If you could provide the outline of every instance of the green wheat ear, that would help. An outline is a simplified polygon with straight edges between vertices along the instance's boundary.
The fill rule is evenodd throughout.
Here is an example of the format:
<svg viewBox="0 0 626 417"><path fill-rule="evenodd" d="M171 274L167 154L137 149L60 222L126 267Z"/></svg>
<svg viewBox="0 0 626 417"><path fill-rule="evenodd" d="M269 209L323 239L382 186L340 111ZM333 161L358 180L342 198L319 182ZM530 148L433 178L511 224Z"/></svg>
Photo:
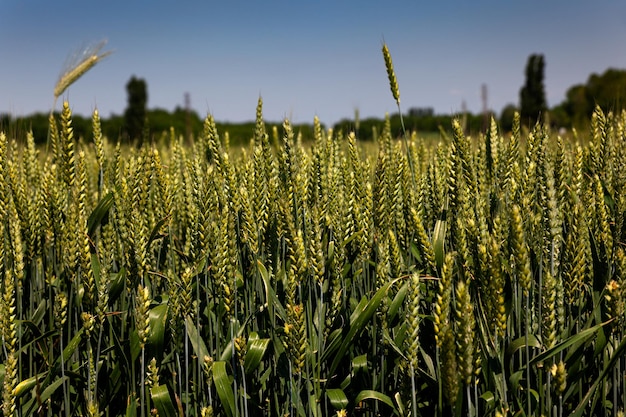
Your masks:
<svg viewBox="0 0 626 417"><path fill-rule="evenodd" d="M400 104L400 97L399 88L393 65L391 55L388 48L386 44L383 44L382 51L384 59L391 90L393 97L398 105Z"/></svg>

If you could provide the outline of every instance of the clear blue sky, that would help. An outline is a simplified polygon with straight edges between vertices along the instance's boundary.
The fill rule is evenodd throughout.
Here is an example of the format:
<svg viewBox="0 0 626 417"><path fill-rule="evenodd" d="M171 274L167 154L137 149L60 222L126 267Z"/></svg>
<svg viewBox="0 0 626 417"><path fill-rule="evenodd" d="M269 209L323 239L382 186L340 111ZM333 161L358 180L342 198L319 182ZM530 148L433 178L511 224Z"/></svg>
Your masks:
<svg viewBox="0 0 626 417"><path fill-rule="evenodd" d="M184 104L184 92L190 92L192 106L202 117L210 112L219 121L241 121L254 119L257 96L263 96L265 119L276 121L288 117L295 122L311 122L316 114L327 125L351 116L358 107L362 118L396 111L388 85L381 49L383 39L390 48L400 88L402 108L432 106L438 114L460 112L463 100L471 112L481 111L481 84L488 85L489 107L498 112L508 103L517 104L527 58L532 53L543 53L546 61L545 84L549 106L560 103L571 84L584 83L591 72L600 73L610 67L626 69L626 0L430 1L221 1L96 1L2 0L0 4L0 113L19 115L49 111L53 101L52 90L68 57L82 47L107 38L107 49L115 52L93 68L65 93L75 113L89 115L96 106L105 118L111 113L121 114L126 106L125 84L133 74L147 81L150 106L171 110Z"/></svg>

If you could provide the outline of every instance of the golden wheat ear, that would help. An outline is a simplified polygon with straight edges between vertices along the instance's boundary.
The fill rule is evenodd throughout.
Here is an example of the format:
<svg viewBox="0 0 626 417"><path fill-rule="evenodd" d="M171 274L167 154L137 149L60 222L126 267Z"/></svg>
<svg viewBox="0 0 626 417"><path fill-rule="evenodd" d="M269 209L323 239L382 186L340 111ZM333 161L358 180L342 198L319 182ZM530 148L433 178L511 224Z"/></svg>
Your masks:
<svg viewBox="0 0 626 417"><path fill-rule="evenodd" d="M106 45L107 41L103 40L84 49L81 53L75 55L65 66L54 88L54 105L60 95L61 96L66 89L100 61L104 58L112 53L112 51L101 52L102 48Z"/></svg>

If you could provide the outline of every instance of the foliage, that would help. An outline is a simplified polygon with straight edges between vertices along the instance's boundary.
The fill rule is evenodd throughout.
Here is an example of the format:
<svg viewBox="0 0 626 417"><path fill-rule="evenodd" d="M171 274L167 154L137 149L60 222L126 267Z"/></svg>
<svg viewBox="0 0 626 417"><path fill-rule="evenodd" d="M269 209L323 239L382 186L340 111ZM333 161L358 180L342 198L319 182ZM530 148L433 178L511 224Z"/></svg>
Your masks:
<svg viewBox="0 0 626 417"><path fill-rule="evenodd" d="M539 54L531 54L528 59L525 71L525 83L520 92L520 109L522 120L526 123L533 123L541 117L545 112L547 108L544 84L544 72L545 64L543 55Z"/></svg>
<svg viewBox="0 0 626 417"><path fill-rule="evenodd" d="M519 110L516 106L512 104L507 104L503 109L500 116L499 121L500 127L503 132L511 132L513 128L514 124L514 120L515 114L519 112Z"/></svg>
<svg viewBox="0 0 626 417"><path fill-rule="evenodd" d="M144 130L146 126L147 118L147 104L148 100L147 87L145 80L132 76L126 85L127 95L127 106L124 115L124 130L130 141L142 143L146 136Z"/></svg>
<svg viewBox="0 0 626 417"><path fill-rule="evenodd" d="M567 91L565 101L559 106L568 117L571 124L580 128L584 128L588 127L591 116L596 105L606 111L618 112L626 107L626 70L612 69L607 69L603 74L591 74L586 83L573 86Z"/></svg>

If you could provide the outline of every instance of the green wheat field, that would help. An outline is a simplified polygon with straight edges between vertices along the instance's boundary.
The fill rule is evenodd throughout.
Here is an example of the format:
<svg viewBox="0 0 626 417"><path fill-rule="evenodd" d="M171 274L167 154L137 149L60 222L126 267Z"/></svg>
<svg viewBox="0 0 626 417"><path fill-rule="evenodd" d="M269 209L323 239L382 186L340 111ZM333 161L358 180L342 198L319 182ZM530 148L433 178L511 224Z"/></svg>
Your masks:
<svg viewBox="0 0 626 417"><path fill-rule="evenodd" d="M467 136L459 119L453 123L451 136L427 141L408 131L396 138L388 121L373 145L363 146L354 133L329 131L314 119L314 141L304 141L286 120L282 128L266 131L260 99L249 146L231 150L226 132L218 132L211 116L206 117L203 132L189 141L174 131L138 148L114 143L101 134L99 114L94 111L92 137L74 137L70 105L64 101L60 117L50 116L48 147L37 148L32 133L19 138L0 132L0 301L2 416L567 416L622 416L626 401L626 113L594 112L588 132L561 137L540 123L525 129L517 115L512 133L500 133L494 120L486 133ZM55 98L101 58L95 55L59 82ZM392 95L399 107L399 92L388 50L383 49Z"/></svg>

